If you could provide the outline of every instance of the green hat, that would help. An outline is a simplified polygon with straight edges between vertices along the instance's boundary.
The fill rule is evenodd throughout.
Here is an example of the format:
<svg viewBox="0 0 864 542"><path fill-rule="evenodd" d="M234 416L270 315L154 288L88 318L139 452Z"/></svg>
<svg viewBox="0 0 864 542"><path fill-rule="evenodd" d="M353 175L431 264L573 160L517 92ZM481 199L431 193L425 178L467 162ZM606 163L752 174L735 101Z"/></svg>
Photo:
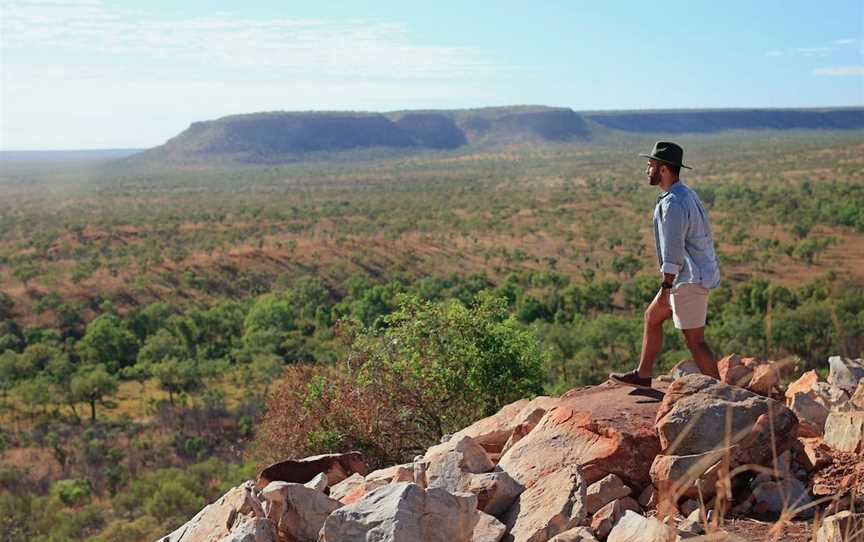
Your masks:
<svg viewBox="0 0 864 542"><path fill-rule="evenodd" d="M672 142L667 142L659 141L654 144L651 154L639 154L639 156L645 157L672 165L690 169L692 168L683 164L683 149L678 145Z"/></svg>

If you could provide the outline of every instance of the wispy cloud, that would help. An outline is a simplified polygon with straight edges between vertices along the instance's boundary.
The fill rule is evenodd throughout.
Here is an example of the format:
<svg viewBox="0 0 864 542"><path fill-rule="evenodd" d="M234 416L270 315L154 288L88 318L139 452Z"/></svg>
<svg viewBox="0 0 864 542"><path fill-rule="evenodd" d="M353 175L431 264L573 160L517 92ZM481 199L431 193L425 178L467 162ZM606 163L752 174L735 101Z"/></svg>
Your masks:
<svg viewBox="0 0 864 542"><path fill-rule="evenodd" d="M803 56L808 57L824 57L829 55L835 49L831 47L801 47L796 49L797 52Z"/></svg>
<svg viewBox="0 0 864 542"><path fill-rule="evenodd" d="M815 69L813 72L814 75L819 76L864 76L864 66L841 66L837 67L827 67Z"/></svg>
<svg viewBox="0 0 864 542"><path fill-rule="evenodd" d="M852 45L856 44L859 40L854 38L848 38L846 39L842 39L834 40L832 44L842 46L845 45Z"/></svg>
<svg viewBox="0 0 864 542"><path fill-rule="evenodd" d="M106 55L117 55L220 69L267 73L277 72L284 76L401 79L447 79L474 76L502 68L483 52L475 48L413 43L409 28L397 23L377 20L328 21L313 19L259 19L239 17L227 12L200 17L168 18L143 11L124 10L98 1L82 0L62 2L36 0L25 2L2 2L2 47L12 57L22 50L46 48Z"/></svg>
<svg viewBox="0 0 864 542"><path fill-rule="evenodd" d="M784 56L784 52L782 50L776 49L771 49L764 54L769 57L777 57Z"/></svg>

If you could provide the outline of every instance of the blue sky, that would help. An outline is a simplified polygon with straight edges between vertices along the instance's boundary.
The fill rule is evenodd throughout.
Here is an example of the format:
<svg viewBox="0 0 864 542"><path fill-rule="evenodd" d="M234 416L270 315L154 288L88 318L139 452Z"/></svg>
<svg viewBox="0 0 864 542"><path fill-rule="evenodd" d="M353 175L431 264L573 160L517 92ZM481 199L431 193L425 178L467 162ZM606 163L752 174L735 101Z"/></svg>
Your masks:
<svg viewBox="0 0 864 542"><path fill-rule="evenodd" d="M0 0L0 150L147 147L162 143L196 121L238 113L269 110L388 110L412 108L457 108L514 104L544 104L585 110L750 107L864 106L864 4L860 1L790 1L540 2L272 1L196 1Z"/></svg>

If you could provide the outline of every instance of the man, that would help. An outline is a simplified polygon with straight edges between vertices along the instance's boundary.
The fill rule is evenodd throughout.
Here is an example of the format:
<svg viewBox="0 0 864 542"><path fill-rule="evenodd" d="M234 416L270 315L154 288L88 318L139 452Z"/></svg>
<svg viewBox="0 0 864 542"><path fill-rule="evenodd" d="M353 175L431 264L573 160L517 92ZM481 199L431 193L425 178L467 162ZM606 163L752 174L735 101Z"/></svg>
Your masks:
<svg viewBox="0 0 864 542"><path fill-rule="evenodd" d="M680 168L693 169L683 164L683 149L673 142L657 142L650 154L639 154L649 159L646 171L650 184L659 188L663 192L658 196L653 219L656 250L662 278L659 291L645 312L642 348L638 369L625 373L614 373L609 376L615 382L641 388L650 388L652 369L663 342L663 323L671 317L677 329L681 329L692 356L702 373L720 379L713 353L704 338L709 290L719 286L719 267L707 214L697 194L679 179Z"/></svg>

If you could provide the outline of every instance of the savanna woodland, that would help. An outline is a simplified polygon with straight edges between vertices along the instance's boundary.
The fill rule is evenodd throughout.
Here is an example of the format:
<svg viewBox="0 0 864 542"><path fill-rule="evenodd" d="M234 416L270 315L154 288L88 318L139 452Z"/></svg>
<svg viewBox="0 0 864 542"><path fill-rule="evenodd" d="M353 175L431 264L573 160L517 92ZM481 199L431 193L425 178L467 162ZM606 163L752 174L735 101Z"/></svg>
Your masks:
<svg viewBox="0 0 864 542"><path fill-rule="evenodd" d="M436 151L341 152L281 164L174 167L109 161L3 164L0 183L0 528L5 540L120 542L156 538L184 522L206 504L271 460L335 451L362 450L372 466L408 459L445 435L517 398L602 382L610 371L631 368L639 353L644 306L655 294L659 279L650 225L657 189L647 185L641 157L659 135L610 135L575 143L518 144ZM864 147L861 130L763 131L676 134L695 168L682 178L697 190L711 214L721 261L722 286L711 294L707 335L718 356L734 352L789 361L796 370L823 368L828 354L860 356L864 347ZM689 356L679 334L668 324L661 369Z"/></svg>

